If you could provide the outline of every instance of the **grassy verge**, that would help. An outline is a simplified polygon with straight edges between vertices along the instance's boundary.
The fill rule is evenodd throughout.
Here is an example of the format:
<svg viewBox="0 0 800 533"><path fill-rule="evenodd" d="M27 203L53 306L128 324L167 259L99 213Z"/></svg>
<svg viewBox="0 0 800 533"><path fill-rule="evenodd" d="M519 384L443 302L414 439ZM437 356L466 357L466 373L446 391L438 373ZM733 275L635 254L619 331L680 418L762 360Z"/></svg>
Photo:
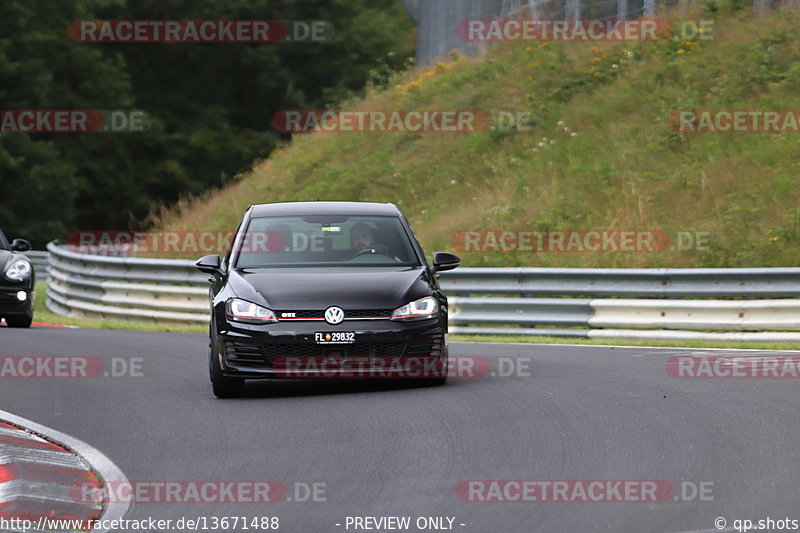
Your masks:
<svg viewBox="0 0 800 533"><path fill-rule="evenodd" d="M43 282L36 282L36 303L34 317L34 322L59 325L77 326L81 328L100 329L112 329L146 331L175 332L206 333L209 326L203 325L180 323L127 321L121 320L108 320L84 318L65 317L52 312L45 306L47 284Z"/></svg>

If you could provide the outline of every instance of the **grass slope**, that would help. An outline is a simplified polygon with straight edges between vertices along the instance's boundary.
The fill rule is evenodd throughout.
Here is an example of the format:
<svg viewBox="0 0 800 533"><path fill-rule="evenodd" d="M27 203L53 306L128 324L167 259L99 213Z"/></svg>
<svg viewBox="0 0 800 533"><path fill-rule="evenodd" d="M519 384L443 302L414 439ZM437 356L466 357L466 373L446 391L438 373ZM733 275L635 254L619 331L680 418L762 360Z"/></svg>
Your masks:
<svg viewBox="0 0 800 533"><path fill-rule="evenodd" d="M405 72L387 88L371 88L364 99L341 103L342 109L465 109L525 111L533 118L526 128L462 133L313 133L298 135L269 159L222 190L184 201L160 218L159 227L174 230L232 230L249 204L301 200L365 200L395 203L406 213L428 252L453 248L453 237L460 230L659 230L669 235L672 245L664 251L644 253L533 253L471 252L461 254L464 266L679 267L788 266L800 264L800 202L798 133L680 134L668 126L671 111L698 109L794 109L800 92L800 28L797 15L788 11L756 19L749 10L721 15L702 12L686 18L715 18L712 33L685 40L671 38L650 43L509 43L493 46L481 59L456 59L424 71ZM706 249L675 250L679 232L709 231Z"/></svg>

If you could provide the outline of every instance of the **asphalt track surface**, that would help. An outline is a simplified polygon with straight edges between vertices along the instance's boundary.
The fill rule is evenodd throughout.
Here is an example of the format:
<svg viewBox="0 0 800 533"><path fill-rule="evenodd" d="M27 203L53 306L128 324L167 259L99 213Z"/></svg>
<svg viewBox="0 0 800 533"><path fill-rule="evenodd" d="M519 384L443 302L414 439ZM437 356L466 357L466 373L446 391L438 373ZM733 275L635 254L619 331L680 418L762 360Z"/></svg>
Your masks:
<svg viewBox="0 0 800 533"><path fill-rule="evenodd" d="M0 379L0 408L78 438L106 454L132 482L169 481L280 481L294 497L295 483L325 483L324 501L259 504L134 503L126 517L134 519L215 516L280 517L280 531L303 532L355 531L344 527L347 516L412 516L453 516L455 532L657 532L716 531L714 520L723 516L731 526L734 519L800 518L800 396L797 379L678 379L668 376L665 363L673 355L729 353L694 350L501 344L451 344L451 356L481 356L496 365L525 362L529 369L518 376L452 380L444 387L415 387L390 384L318 381L249 384L244 398L220 401L212 397L207 375L206 337L202 335L34 327L29 330L0 329L0 356L47 356L56 355L141 358L141 376L85 379ZM681 482L713 483L712 498L705 501L625 502L538 502L488 503L460 501L455 490L460 481L477 479L574 480L669 480L677 488Z"/></svg>

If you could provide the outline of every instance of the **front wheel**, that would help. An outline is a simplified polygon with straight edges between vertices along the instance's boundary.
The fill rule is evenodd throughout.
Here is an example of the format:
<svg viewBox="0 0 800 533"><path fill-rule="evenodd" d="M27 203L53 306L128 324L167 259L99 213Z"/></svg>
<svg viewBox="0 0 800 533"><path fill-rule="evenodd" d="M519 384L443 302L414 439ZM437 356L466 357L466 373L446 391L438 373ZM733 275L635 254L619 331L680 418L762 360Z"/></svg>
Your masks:
<svg viewBox="0 0 800 533"><path fill-rule="evenodd" d="M448 368L449 370L448 361L449 357L447 348L445 348L443 354L443 358L435 376L419 380L419 383L428 386L442 386L446 385L448 377Z"/></svg>
<svg viewBox="0 0 800 533"><path fill-rule="evenodd" d="M442 372L440 377L434 381L434 385L438 385L441 386L446 385L448 377L449 371L449 347L445 346L442 353L443 353Z"/></svg>
<svg viewBox="0 0 800 533"><path fill-rule="evenodd" d="M212 325L209 343L209 368L213 394L218 398L232 398L241 395L244 387L244 380L242 379L224 376L222 370L217 352L217 338L214 325Z"/></svg>

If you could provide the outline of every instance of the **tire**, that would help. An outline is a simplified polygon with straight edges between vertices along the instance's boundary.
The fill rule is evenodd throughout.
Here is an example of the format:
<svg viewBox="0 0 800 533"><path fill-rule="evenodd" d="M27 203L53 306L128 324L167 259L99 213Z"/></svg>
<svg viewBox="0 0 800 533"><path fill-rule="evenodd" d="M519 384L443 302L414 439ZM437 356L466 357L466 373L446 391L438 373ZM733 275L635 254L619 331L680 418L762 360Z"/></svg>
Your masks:
<svg viewBox="0 0 800 533"><path fill-rule="evenodd" d="M212 325L209 342L209 362L210 376L213 394L218 398L232 398L240 396L244 387L244 380L242 379L224 376L215 349L217 342L216 334L214 326Z"/></svg>
<svg viewBox="0 0 800 533"><path fill-rule="evenodd" d="M446 385L448 377L448 353L447 348L445 348L444 355L444 361L442 369L444 375L442 377L432 378L421 380L425 385L430 386L442 386Z"/></svg>
<svg viewBox="0 0 800 533"><path fill-rule="evenodd" d="M446 385L447 381L447 377L442 377L444 378L438 378L427 380L427 385L432 386L442 386Z"/></svg>
<svg viewBox="0 0 800 533"><path fill-rule="evenodd" d="M443 355L444 359L443 366L443 377L439 378L440 379L435 380L435 385L441 386L446 385L448 379L449 369L449 349L446 345L443 349Z"/></svg>
<svg viewBox="0 0 800 533"><path fill-rule="evenodd" d="M6 317L6 322L8 327L15 328L28 328L31 326L33 319L32 315L27 316Z"/></svg>

